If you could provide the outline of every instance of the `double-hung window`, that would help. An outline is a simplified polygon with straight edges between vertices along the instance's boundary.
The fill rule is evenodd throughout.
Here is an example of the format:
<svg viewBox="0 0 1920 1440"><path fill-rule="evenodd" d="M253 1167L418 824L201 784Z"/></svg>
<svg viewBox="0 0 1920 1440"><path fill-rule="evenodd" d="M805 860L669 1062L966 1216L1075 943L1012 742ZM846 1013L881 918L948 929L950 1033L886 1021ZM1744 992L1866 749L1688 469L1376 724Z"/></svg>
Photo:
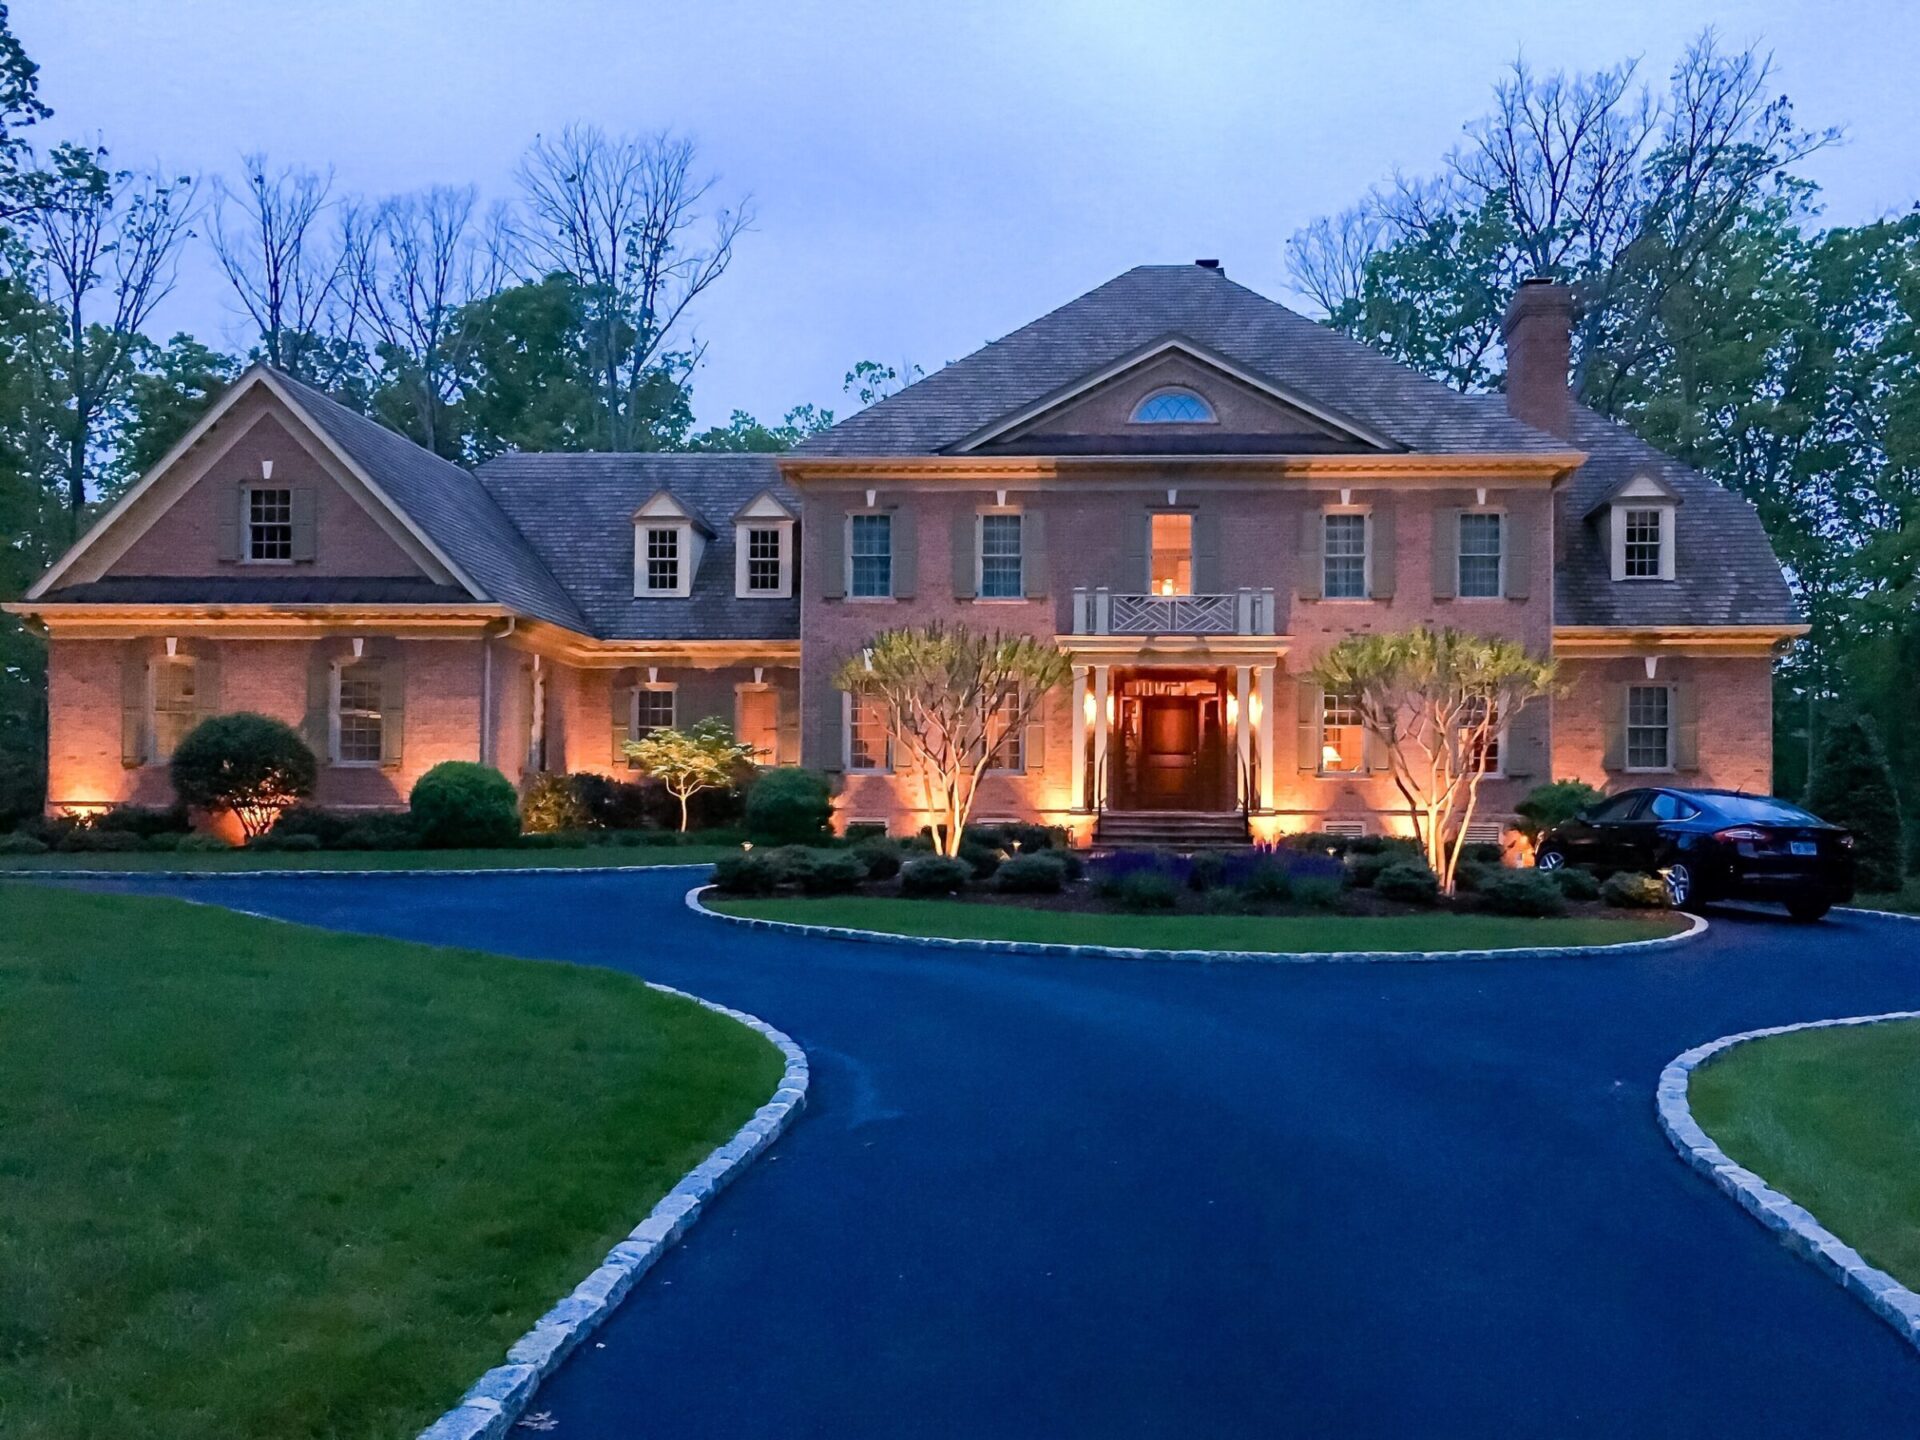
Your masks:
<svg viewBox="0 0 1920 1440"><path fill-rule="evenodd" d="M198 713L196 695L196 667L191 659L176 656L156 659L151 668L153 723L153 761L162 762L170 759L179 743L194 726Z"/></svg>
<svg viewBox="0 0 1920 1440"><path fill-rule="evenodd" d="M988 763L988 770L1018 773L1024 771L1024 725L1007 723L1018 714L1020 704L1018 689L1009 689L998 713L992 723L1005 728L1000 733Z"/></svg>
<svg viewBox="0 0 1920 1440"><path fill-rule="evenodd" d="M1503 594L1502 557L1504 519L1503 514L1470 512L1459 515L1459 532L1457 594L1463 598L1497 598Z"/></svg>
<svg viewBox="0 0 1920 1440"><path fill-rule="evenodd" d="M892 562L892 517L884 513L851 515L849 531L849 596L856 598L889 598L892 594L893 573Z"/></svg>
<svg viewBox="0 0 1920 1440"><path fill-rule="evenodd" d="M892 769L891 739L888 731L885 701L877 697L854 694L847 697L847 768L852 771L884 772Z"/></svg>
<svg viewBox="0 0 1920 1440"><path fill-rule="evenodd" d="M676 527L647 527L644 532L644 589L650 592L676 592L680 589L681 543L680 530Z"/></svg>
<svg viewBox="0 0 1920 1440"><path fill-rule="evenodd" d="M675 689L663 687L640 687L635 690L634 718L632 730L635 739L644 738L655 731L672 728L675 722Z"/></svg>
<svg viewBox="0 0 1920 1440"><path fill-rule="evenodd" d="M1672 695L1670 687L1662 685L1629 686L1627 693L1625 767L1631 771L1664 771L1672 768L1672 741L1671 737Z"/></svg>
<svg viewBox="0 0 1920 1440"><path fill-rule="evenodd" d="M1462 764L1464 772L1494 775L1502 774L1501 723L1495 702L1484 698L1469 701L1462 717ZM1482 722L1491 709L1491 721L1482 730Z"/></svg>
<svg viewBox="0 0 1920 1440"><path fill-rule="evenodd" d="M246 492L246 516L245 559L251 563L291 563L294 555L294 537L292 491L285 488L249 487Z"/></svg>
<svg viewBox="0 0 1920 1440"><path fill-rule="evenodd" d="M1022 516L1017 513L992 513L980 515L980 560L979 597L986 599L1014 599L1023 597L1022 540Z"/></svg>
<svg viewBox="0 0 1920 1440"><path fill-rule="evenodd" d="M1368 594L1367 539L1367 515L1355 512L1328 512L1323 514L1323 597L1330 599L1366 599Z"/></svg>
<svg viewBox="0 0 1920 1440"><path fill-rule="evenodd" d="M1649 578L1658 580L1663 572L1662 540L1663 512L1658 508L1628 508L1621 517L1624 528L1623 547L1624 576L1631 579Z"/></svg>
<svg viewBox="0 0 1920 1440"><path fill-rule="evenodd" d="M384 725L382 671L376 663L357 662L341 665L338 674L336 762L343 765L378 764L383 758Z"/></svg>
<svg viewBox="0 0 1920 1440"><path fill-rule="evenodd" d="M751 527L746 530L747 551L746 570L746 588L749 593L778 593L784 589L782 574L782 529L778 527Z"/></svg>
<svg viewBox="0 0 1920 1440"><path fill-rule="evenodd" d="M1357 772L1363 767L1365 755L1365 731L1356 695L1328 689L1322 693L1320 771L1328 774Z"/></svg>

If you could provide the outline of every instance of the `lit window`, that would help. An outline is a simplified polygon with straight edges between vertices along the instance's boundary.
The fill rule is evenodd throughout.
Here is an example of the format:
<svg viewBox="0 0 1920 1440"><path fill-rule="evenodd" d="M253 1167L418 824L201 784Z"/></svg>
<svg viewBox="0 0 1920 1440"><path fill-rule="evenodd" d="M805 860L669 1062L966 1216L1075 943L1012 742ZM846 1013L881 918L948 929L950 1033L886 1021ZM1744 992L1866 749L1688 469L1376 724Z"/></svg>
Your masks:
<svg viewBox="0 0 1920 1440"><path fill-rule="evenodd" d="M1021 538L1022 534L1022 517L1017 514L988 514L980 517L981 565L979 593L982 598L997 599L1020 598L1023 594Z"/></svg>
<svg viewBox="0 0 1920 1440"><path fill-rule="evenodd" d="M750 528L747 532L747 564L746 579L748 592L779 592L782 588L782 531L777 528Z"/></svg>
<svg viewBox="0 0 1920 1440"><path fill-rule="evenodd" d="M254 562L290 562L293 558L292 493L289 489L250 488L247 492L247 559Z"/></svg>
<svg viewBox="0 0 1920 1440"><path fill-rule="evenodd" d="M677 528L647 528L645 532L645 588L649 591L677 591L680 583L680 536Z"/></svg>
<svg viewBox="0 0 1920 1440"><path fill-rule="evenodd" d="M359 663L342 666L339 672L339 689L336 761L342 764L375 764L383 758L383 735L382 677L378 665Z"/></svg>
<svg viewBox="0 0 1920 1440"><path fill-rule="evenodd" d="M1207 401L1191 390L1175 388L1163 390L1148 396L1137 405L1130 418L1132 423L1175 423L1186 424L1215 422L1216 415Z"/></svg>
<svg viewBox="0 0 1920 1440"><path fill-rule="evenodd" d="M1364 761L1365 732L1357 699L1353 694L1327 690L1322 696L1321 751L1321 773L1352 773L1360 770Z"/></svg>
<svg viewBox="0 0 1920 1440"><path fill-rule="evenodd" d="M1624 573L1627 578L1659 578L1662 573L1662 512L1657 508L1627 509L1624 515Z"/></svg>
<svg viewBox="0 0 1920 1440"><path fill-rule="evenodd" d="M1360 513L1327 513L1323 515L1324 535L1323 562L1323 596L1330 599L1364 599L1367 595L1367 517Z"/></svg>
<svg viewBox="0 0 1920 1440"><path fill-rule="evenodd" d="M1154 513L1151 518L1151 593L1165 596L1192 594L1192 515L1183 513Z"/></svg>
<svg viewBox="0 0 1920 1440"><path fill-rule="evenodd" d="M1020 772L1024 771L1024 726L1016 724L1007 726L993 750L987 768L995 771ZM999 712L991 723L1004 725L1017 714L1020 702L1018 689L1009 689Z"/></svg>
<svg viewBox="0 0 1920 1440"><path fill-rule="evenodd" d="M849 696L848 715L848 769L859 771L888 771L892 766L891 743L886 722L886 706L878 697Z"/></svg>
<svg viewBox="0 0 1920 1440"><path fill-rule="evenodd" d="M1501 727L1496 710L1491 724L1482 732L1479 727L1490 702L1483 699L1469 702L1462 720L1463 769L1467 773L1498 774L1501 770Z"/></svg>
<svg viewBox="0 0 1920 1440"><path fill-rule="evenodd" d="M850 551L851 567L849 595L861 598L884 598L892 595L891 534L891 516L886 514L862 514L851 516Z"/></svg>
<svg viewBox="0 0 1920 1440"><path fill-rule="evenodd" d="M634 739L641 739L658 730L673 728L675 721L675 690L668 688L641 688L635 691L635 707L633 731Z"/></svg>
<svg viewBox="0 0 1920 1440"><path fill-rule="evenodd" d="M1629 770L1665 770L1671 768L1670 725L1670 689L1665 686L1632 686L1628 690L1626 730L1626 765Z"/></svg>
<svg viewBox="0 0 1920 1440"><path fill-rule="evenodd" d="M178 657L156 660L152 672L153 700L153 761L164 762L170 758L180 742L196 723L196 669L192 660Z"/></svg>
<svg viewBox="0 0 1920 1440"><path fill-rule="evenodd" d="M1499 514L1466 513L1459 516L1458 595L1465 598L1497 598L1502 594L1501 563L1503 516Z"/></svg>

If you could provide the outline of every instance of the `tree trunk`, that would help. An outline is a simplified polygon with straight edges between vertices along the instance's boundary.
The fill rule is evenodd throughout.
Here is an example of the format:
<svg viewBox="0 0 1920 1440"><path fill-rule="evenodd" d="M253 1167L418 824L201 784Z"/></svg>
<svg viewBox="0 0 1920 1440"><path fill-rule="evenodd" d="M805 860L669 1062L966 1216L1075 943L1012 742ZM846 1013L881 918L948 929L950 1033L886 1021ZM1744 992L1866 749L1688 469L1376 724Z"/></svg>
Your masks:
<svg viewBox="0 0 1920 1440"><path fill-rule="evenodd" d="M686 833L689 827L689 804L690 792L683 792L678 795L680 810L680 824L679 829L682 834Z"/></svg>

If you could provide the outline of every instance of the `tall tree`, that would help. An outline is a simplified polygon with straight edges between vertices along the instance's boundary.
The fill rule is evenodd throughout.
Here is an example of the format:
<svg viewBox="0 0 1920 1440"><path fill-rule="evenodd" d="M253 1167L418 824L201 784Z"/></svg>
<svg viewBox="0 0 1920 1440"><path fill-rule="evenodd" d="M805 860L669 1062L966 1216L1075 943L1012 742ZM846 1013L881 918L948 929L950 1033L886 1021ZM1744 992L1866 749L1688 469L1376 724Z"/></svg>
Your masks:
<svg viewBox="0 0 1920 1440"><path fill-rule="evenodd" d="M342 362L350 363L356 311L349 302L348 249L326 223L331 205L332 173L286 167L272 171L264 154L244 155L239 184L215 180L210 243L223 272L258 335L259 353L267 362L307 382L329 389L339 382Z"/></svg>
<svg viewBox="0 0 1920 1440"><path fill-rule="evenodd" d="M111 498L154 467L205 413L241 370L237 358L206 346L187 333L179 333L163 345L142 340L136 373L131 377L117 444L103 498Z"/></svg>

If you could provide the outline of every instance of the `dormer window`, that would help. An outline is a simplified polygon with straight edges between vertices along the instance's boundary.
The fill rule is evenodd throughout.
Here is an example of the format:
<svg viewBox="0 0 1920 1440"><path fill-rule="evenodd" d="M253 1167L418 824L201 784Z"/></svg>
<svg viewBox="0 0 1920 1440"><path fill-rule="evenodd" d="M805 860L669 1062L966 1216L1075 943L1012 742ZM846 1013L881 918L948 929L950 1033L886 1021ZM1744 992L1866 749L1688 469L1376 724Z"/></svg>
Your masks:
<svg viewBox="0 0 1920 1440"><path fill-rule="evenodd" d="M709 531L696 515L671 494L661 490L634 514L634 595L638 598L684 598L690 595Z"/></svg>
<svg viewBox="0 0 1920 1440"><path fill-rule="evenodd" d="M677 593L681 587L680 527L645 527L645 590L655 593L668 592Z"/></svg>
<svg viewBox="0 0 1920 1440"><path fill-rule="evenodd" d="M1664 550L1662 536L1664 511L1659 508L1628 508L1623 511L1623 578L1634 579L1661 578Z"/></svg>
<svg viewBox="0 0 1920 1440"><path fill-rule="evenodd" d="M1589 514L1598 515L1603 511L1607 529L1611 578L1615 581L1670 581L1675 578L1675 520L1680 497L1653 474L1645 474L1634 477L1607 497Z"/></svg>
<svg viewBox="0 0 1920 1440"><path fill-rule="evenodd" d="M1130 422L1137 424L1202 424L1215 423L1217 418L1211 405L1198 393L1183 387L1168 387L1148 395L1138 403L1130 417Z"/></svg>
<svg viewBox="0 0 1920 1440"><path fill-rule="evenodd" d="M765 599L789 598L793 593L795 545L794 540L795 515L775 494L764 491L735 514L735 593L738 598Z"/></svg>

